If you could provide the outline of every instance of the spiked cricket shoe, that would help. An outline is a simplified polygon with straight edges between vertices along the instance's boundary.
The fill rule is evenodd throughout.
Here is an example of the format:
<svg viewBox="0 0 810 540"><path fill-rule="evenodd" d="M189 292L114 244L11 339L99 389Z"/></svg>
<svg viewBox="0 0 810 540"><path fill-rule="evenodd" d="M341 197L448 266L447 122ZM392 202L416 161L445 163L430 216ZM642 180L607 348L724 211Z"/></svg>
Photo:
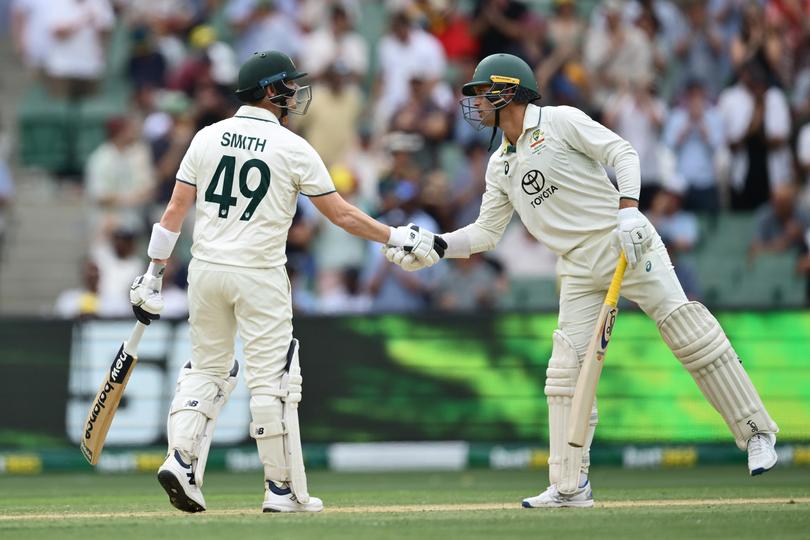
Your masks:
<svg viewBox="0 0 810 540"><path fill-rule="evenodd" d="M761 475L774 467L778 459L775 449L775 435L770 433L757 433L748 440L748 465L751 476Z"/></svg>
<svg viewBox="0 0 810 540"><path fill-rule="evenodd" d="M590 508L594 506L594 502L589 480L584 485L571 494L563 494L558 491L556 484L552 484L545 491L534 497L523 499L522 504L522 508L561 508L565 507L580 508Z"/></svg>
<svg viewBox="0 0 810 540"><path fill-rule="evenodd" d="M262 506L263 512L319 512L323 510L323 503L321 499L310 496L309 502L305 503L301 503L296 499L289 486L285 483L280 487L271 481L267 481L266 485L264 502Z"/></svg>
<svg viewBox="0 0 810 540"><path fill-rule="evenodd" d="M185 512L193 513L205 511L206 505L202 492L195 483L192 465L184 462L181 458L178 451L174 450L167 458L158 471L158 479L161 485L168 495L171 504L176 508Z"/></svg>

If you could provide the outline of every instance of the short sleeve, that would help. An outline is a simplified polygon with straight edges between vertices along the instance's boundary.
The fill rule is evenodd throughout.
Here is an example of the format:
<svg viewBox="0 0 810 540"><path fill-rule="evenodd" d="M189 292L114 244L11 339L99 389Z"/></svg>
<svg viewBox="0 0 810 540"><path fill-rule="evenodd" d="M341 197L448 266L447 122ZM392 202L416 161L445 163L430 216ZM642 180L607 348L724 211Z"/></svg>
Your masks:
<svg viewBox="0 0 810 540"><path fill-rule="evenodd" d="M175 179L184 183L196 186L198 182L198 175L200 170L200 166L204 152L203 134L205 130L200 130L194 137L182 160Z"/></svg>
<svg viewBox="0 0 810 540"><path fill-rule="evenodd" d="M297 153L295 167L298 176L297 181L300 193L309 197L315 197L324 195L337 191L327 169L321 158L314 149L308 143L304 143L304 145L299 153Z"/></svg>

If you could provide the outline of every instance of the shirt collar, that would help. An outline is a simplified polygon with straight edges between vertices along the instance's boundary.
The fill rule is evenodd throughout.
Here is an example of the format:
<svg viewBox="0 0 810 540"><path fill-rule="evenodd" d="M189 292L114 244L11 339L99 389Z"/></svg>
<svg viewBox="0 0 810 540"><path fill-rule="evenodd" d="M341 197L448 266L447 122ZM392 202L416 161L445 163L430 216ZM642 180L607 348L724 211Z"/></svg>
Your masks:
<svg viewBox="0 0 810 540"><path fill-rule="evenodd" d="M523 127L524 134L528 130L534 129L539 126L541 118L541 108L533 104L529 103L524 114ZM516 152L517 145L510 145L504 135L502 135L501 155L505 155Z"/></svg>
<svg viewBox="0 0 810 540"><path fill-rule="evenodd" d="M278 118L271 112L265 109L258 107L244 105L239 108L234 117L241 118L245 118L269 122L279 124Z"/></svg>

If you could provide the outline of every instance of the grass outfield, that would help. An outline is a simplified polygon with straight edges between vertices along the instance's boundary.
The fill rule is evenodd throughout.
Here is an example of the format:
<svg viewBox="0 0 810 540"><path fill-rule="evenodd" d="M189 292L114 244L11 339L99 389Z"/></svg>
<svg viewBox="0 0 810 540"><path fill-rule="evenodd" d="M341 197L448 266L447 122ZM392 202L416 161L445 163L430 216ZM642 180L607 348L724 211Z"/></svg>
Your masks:
<svg viewBox="0 0 810 540"><path fill-rule="evenodd" d="M740 539L774 540L810 538L810 470L799 468L777 469L759 478L748 478L744 466L640 471L601 468L592 474L598 508L587 510L527 510L519 507L520 498L534 494L545 485L545 471L474 471L455 473L409 473L357 474L314 472L309 475L311 492L324 499L327 510L320 514L262 514L259 510L263 493L260 474L207 474L205 490L209 512L193 515L183 514L169 507L167 498L152 475L53 475L0 477L0 538L53 539L57 540L100 538L116 540L148 538L242 540L251 538L328 539L452 539L555 538L567 540L579 538L612 539Z"/></svg>

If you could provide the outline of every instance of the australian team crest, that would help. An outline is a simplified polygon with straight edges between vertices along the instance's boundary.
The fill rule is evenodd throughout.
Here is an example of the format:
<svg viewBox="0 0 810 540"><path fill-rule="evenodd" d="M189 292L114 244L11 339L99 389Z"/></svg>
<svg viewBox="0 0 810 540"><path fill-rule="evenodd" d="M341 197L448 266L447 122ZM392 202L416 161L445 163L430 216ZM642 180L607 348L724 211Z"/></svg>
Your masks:
<svg viewBox="0 0 810 540"><path fill-rule="evenodd" d="M534 154L535 153L540 150L545 140L544 133L541 129L537 129L532 132L531 137L530 149L534 150Z"/></svg>

